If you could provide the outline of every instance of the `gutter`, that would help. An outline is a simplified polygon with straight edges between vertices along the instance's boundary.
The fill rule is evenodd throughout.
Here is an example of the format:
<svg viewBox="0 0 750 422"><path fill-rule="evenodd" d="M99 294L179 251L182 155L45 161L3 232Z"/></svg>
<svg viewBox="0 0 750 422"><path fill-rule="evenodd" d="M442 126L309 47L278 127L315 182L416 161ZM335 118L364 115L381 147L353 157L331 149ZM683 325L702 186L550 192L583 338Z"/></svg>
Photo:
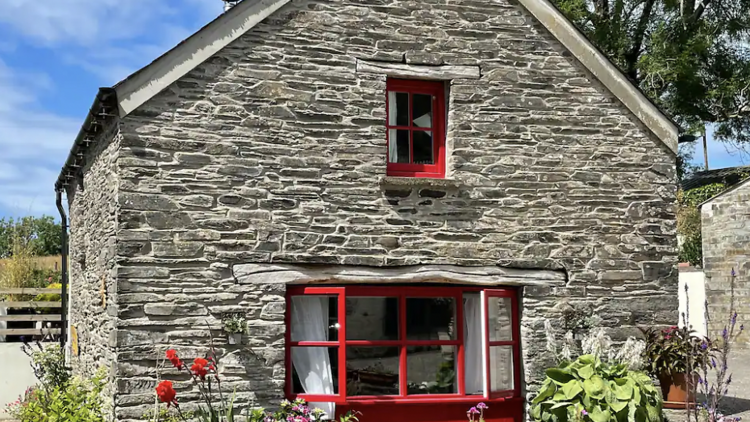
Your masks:
<svg viewBox="0 0 750 422"><path fill-rule="evenodd" d="M105 121L116 116L117 106L116 93L113 88L100 88L70 151L69 155L55 184L55 190L59 191L68 185L72 179L73 180L77 177L79 170L84 164L85 153L96 138L104 129L104 125Z"/></svg>

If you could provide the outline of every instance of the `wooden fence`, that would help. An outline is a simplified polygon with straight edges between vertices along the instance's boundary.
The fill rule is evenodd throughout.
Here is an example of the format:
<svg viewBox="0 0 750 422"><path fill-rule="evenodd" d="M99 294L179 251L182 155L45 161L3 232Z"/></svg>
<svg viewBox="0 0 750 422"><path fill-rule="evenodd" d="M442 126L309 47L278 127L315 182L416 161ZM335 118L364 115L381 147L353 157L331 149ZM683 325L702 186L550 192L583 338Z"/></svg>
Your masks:
<svg viewBox="0 0 750 422"><path fill-rule="evenodd" d="M40 322L43 328L10 328L0 329L0 336L39 336L43 337L51 335L60 335L62 328L47 328L47 323L54 322L60 323L62 319L61 311L62 306L60 301L14 301L10 302L0 302L0 306L7 308L8 310L15 309L33 310L40 309L55 309L56 313L51 313L47 312L43 314L34 312L26 314L16 314L0 315L0 322L31 322L35 323ZM41 294L50 295L62 295L61 289L39 288L17 288L13 289L0 289L0 295L26 295L33 296Z"/></svg>

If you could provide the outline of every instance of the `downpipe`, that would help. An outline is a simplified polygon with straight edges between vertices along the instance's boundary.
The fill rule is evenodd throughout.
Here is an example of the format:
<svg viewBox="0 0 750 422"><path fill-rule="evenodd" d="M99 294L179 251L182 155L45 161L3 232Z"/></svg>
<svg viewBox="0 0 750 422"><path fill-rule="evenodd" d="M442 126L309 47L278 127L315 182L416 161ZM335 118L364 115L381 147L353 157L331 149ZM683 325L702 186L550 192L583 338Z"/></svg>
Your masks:
<svg viewBox="0 0 750 422"><path fill-rule="evenodd" d="M61 324L60 347L64 351L67 340L68 302L68 221L62 201L62 186L56 190L56 203L61 219L61 257L62 261L61 266Z"/></svg>

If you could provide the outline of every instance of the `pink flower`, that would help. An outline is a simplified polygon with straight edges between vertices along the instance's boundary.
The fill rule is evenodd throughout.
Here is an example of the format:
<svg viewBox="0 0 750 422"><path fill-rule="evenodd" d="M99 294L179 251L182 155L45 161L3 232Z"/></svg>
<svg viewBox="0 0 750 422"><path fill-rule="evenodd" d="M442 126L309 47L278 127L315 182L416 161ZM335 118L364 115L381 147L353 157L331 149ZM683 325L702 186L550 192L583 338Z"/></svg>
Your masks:
<svg viewBox="0 0 750 422"><path fill-rule="evenodd" d="M481 411L477 410L477 407L473 407L469 409L468 413L471 414L479 414L480 412Z"/></svg>
<svg viewBox="0 0 750 422"><path fill-rule="evenodd" d="M475 407L478 409L483 410L488 408L488 407L485 403L481 402Z"/></svg>

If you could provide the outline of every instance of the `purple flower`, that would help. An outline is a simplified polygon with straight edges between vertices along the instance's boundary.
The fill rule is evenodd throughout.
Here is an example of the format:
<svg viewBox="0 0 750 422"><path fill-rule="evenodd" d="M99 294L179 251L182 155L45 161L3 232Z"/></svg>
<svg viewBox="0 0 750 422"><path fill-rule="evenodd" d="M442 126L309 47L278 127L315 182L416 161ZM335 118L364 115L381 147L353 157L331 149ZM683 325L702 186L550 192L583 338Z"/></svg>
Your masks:
<svg viewBox="0 0 750 422"><path fill-rule="evenodd" d="M704 350L706 350L708 347L708 345L704 340L701 345L701 349Z"/></svg>
<svg viewBox="0 0 750 422"><path fill-rule="evenodd" d="M588 414L588 412L584 409L582 409L581 413L583 416L587 416Z"/></svg>
<svg viewBox="0 0 750 422"><path fill-rule="evenodd" d="M734 277L736 276L736 273L734 268L732 268L731 272L731 276Z"/></svg>
<svg viewBox="0 0 750 422"><path fill-rule="evenodd" d="M472 414L478 414L481 412L475 407L471 407L467 413L474 415Z"/></svg>
<svg viewBox="0 0 750 422"><path fill-rule="evenodd" d="M723 329L722 336L725 340L726 340L728 336L728 331L726 327Z"/></svg>
<svg viewBox="0 0 750 422"><path fill-rule="evenodd" d="M485 403L481 402L475 407L478 409L483 410L488 408L488 407Z"/></svg>
<svg viewBox="0 0 750 422"><path fill-rule="evenodd" d="M714 368L718 367L717 366L716 362L714 358L712 358L711 361L712 367Z"/></svg>
<svg viewBox="0 0 750 422"><path fill-rule="evenodd" d="M699 376L698 379L698 384L703 384L703 382L704 382L702 377Z"/></svg>
<svg viewBox="0 0 750 422"><path fill-rule="evenodd" d="M736 311L735 311L732 317L731 322L733 326L736 324L737 318L738 315Z"/></svg>

